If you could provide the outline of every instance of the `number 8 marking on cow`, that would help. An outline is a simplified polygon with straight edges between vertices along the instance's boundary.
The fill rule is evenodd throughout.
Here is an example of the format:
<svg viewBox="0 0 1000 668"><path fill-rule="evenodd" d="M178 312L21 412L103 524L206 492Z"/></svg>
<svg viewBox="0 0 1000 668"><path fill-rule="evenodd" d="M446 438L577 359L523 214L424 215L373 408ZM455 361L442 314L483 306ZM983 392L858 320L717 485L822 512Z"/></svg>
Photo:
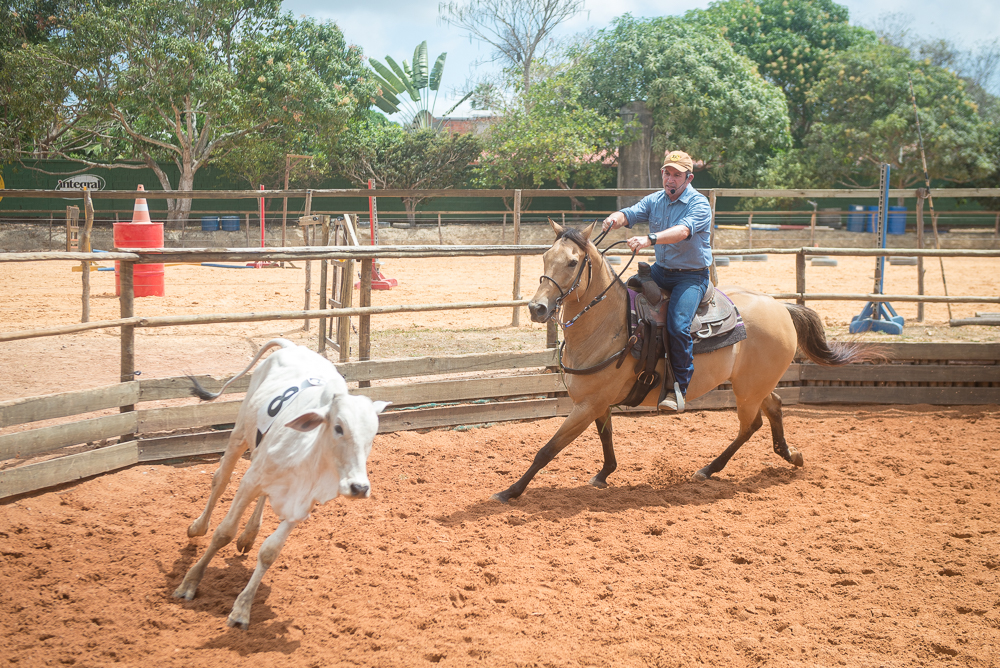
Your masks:
<svg viewBox="0 0 1000 668"><path fill-rule="evenodd" d="M267 413L272 418L276 416L281 410L285 402L292 398L300 390L296 385L287 389L283 394L276 397L269 403Z"/></svg>

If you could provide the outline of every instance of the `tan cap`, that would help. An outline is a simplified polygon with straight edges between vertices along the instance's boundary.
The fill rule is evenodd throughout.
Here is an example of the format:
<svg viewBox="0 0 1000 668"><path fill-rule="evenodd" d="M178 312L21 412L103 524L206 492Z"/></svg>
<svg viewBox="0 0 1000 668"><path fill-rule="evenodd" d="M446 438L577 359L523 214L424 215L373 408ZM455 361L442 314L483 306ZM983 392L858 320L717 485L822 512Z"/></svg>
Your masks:
<svg viewBox="0 0 1000 668"><path fill-rule="evenodd" d="M664 159L663 167L672 166L682 171L693 172L693 160L686 152L674 150L666 152Z"/></svg>

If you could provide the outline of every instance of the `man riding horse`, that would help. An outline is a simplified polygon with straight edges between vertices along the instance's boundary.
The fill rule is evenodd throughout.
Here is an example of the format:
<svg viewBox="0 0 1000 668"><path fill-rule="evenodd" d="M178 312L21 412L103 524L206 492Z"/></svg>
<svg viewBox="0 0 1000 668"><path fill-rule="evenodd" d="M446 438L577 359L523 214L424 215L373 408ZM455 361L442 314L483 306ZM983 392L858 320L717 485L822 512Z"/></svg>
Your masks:
<svg viewBox="0 0 1000 668"><path fill-rule="evenodd" d="M690 328L696 312L709 286L712 255L710 239L711 231L711 209L707 198L692 187L694 160L684 151L668 151L661 169L663 189L647 196L636 204L608 216L603 223L603 230L631 227L637 222L649 222L649 234L630 237L627 242L633 252L653 245L656 259L651 268L652 278L659 287L671 291L666 320L671 365L679 393L671 390L659 404L659 408L683 411L684 398L693 373L693 340Z"/></svg>

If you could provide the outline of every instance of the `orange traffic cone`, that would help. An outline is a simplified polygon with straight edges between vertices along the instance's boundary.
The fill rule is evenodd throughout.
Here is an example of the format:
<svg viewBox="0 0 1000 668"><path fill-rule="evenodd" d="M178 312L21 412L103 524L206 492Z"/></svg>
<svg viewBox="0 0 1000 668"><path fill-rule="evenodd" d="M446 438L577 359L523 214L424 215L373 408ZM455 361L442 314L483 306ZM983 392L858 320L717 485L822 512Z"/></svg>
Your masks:
<svg viewBox="0 0 1000 668"><path fill-rule="evenodd" d="M148 206L147 202L145 198L137 198L135 202L132 223L151 223ZM138 184L138 191L144 192L144 188L142 184Z"/></svg>

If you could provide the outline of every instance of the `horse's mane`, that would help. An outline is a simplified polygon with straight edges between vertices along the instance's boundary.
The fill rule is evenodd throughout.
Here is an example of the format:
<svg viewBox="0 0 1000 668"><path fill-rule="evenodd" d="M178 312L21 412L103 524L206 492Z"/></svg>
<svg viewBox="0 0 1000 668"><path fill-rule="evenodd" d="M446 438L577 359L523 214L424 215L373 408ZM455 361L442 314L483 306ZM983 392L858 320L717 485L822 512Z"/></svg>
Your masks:
<svg viewBox="0 0 1000 668"><path fill-rule="evenodd" d="M581 231L579 229L571 227L565 227L561 233L557 235L556 240L557 241L564 238L573 242L586 252L589 252L589 239L585 238Z"/></svg>

